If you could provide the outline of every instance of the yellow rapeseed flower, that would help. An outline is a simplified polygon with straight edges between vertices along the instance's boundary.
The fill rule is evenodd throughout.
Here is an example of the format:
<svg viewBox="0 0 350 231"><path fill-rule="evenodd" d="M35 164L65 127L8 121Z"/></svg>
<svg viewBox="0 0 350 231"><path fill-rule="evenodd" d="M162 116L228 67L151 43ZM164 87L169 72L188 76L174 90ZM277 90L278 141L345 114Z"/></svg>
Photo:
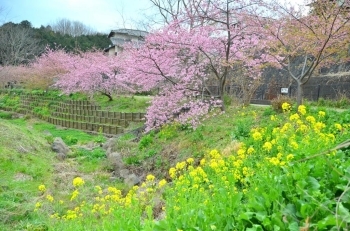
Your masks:
<svg viewBox="0 0 350 231"><path fill-rule="evenodd" d="M297 130L297 131L306 132L308 128L306 125L302 124L301 124Z"/></svg>
<svg viewBox="0 0 350 231"><path fill-rule="evenodd" d="M271 115L270 117L271 121L275 121L277 119L275 115Z"/></svg>
<svg viewBox="0 0 350 231"><path fill-rule="evenodd" d="M290 121L296 120L296 121L300 119L300 118L299 114L295 113L296 114L292 114L289 119L292 120Z"/></svg>
<svg viewBox="0 0 350 231"><path fill-rule="evenodd" d="M264 146L263 144L263 149L268 150L266 151L270 151L272 148L272 143L270 142L265 142Z"/></svg>
<svg viewBox="0 0 350 231"><path fill-rule="evenodd" d="M253 147L249 147L247 151L248 154L251 154L255 152L255 151Z"/></svg>
<svg viewBox="0 0 350 231"><path fill-rule="evenodd" d="M81 177L77 177L73 179L73 185L74 187L78 187L84 185L85 182L84 181Z"/></svg>
<svg viewBox="0 0 350 231"><path fill-rule="evenodd" d="M185 161L189 164L193 164L194 160L193 158L189 158Z"/></svg>
<svg viewBox="0 0 350 231"><path fill-rule="evenodd" d="M292 141L291 140L290 145L293 149L298 149L299 145L294 141Z"/></svg>
<svg viewBox="0 0 350 231"><path fill-rule="evenodd" d="M155 178L155 176L151 174L149 174L148 176L147 174L146 180L149 181L153 181Z"/></svg>
<svg viewBox="0 0 350 231"><path fill-rule="evenodd" d="M258 141L262 140L262 134L260 132L256 131L252 134L253 139L256 141Z"/></svg>
<svg viewBox="0 0 350 231"><path fill-rule="evenodd" d="M182 162L177 163L175 167L177 168L175 169L181 170L185 168L186 164L186 162L184 161Z"/></svg>
<svg viewBox="0 0 350 231"><path fill-rule="evenodd" d="M163 180L159 181L158 185L159 187L160 188L161 188L167 184L167 181L165 179L161 179Z"/></svg>
<svg viewBox="0 0 350 231"><path fill-rule="evenodd" d="M39 202L38 201L35 205L36 210L37 209L41 207L43 205Z"/></svg>
<svg viewBox="0 0 350 231"><path fill-rule="evenodd" d="M213 170L214 169L218 168L219 165L218 164L215 160L213 160L210 162L210 166Z"/></svg>
<svg viewBox="0 0 350 231"><path fill-rule="evenodd" d="M309 123L313 124L317 121L316 120L313 116L307 116L306 119L306 121L311 122Z"/></svg>
<svg viewBox="0 0 350 231"><path fill-rule="evenodd" d="M300 105L298 108L298 112L302 115L305 115L306 113L306 107L304 105Z"/></svg>
<svg viewBox="0 0 350 231"><path fill-rule="evenodd" d="M317 131L319 131L326 127L326 125L325 124L321 122L318 122L314 124L314 129Z"/></svg>
<svg viewBox="0 0 350 231"><path fill-rule="evenodd" d="M54 200L53 196L51 195L47 195L46 198L49 202L53 202Z"/></svg>
<svg viewBox="0 0 350 231"><path fill-rule="evenodd" d="M319 111L318 113L319 117L322 117L320 118L325 117L326 113L323 111Z"/></svg>
<svg viewBox="0 0 350 231"><path fill-rule="evenodd" d="M289 154L288 156L287 154L287 161L289 161L293 159L294 157L294 155L293 154Z"/></svg>
<svg viewBox="0 0 350 231"><path fill-rule="evenodd" d="M169 170L169 174L171 178L175 178L176 176L176 169L174 168L170 168Z"/></svg>
<svg viewBox="0 0 350 231"><path fill-rule="evenodd" d="M79 192L78 190L74 190L70 199L72 201L78 196Z"/></svg>
<svg viewBox="0 0 350 231"><path fill-rule="evenodd" d="M280 160L276 157L271 157L273 158L268 158L269 162L274 165L278 166L280 164Z"/></svg>
<svg viewBox="0 0 350 231"><path fill-rule="evenodd" d="M280 128L280 133L284 133L290 129L291 127L292 129L292 124L288 123L285 123L281 129Z"/></svg>
<svg viewBox="0 0 350 231"><path fill-rule="evenodd" d="M284 112L286 112L290 110L291 109L291 105L289 103L285 102L282 104L282 108Z"/></svg>
<svg viewBox="0 0 350 231"><path fill-rule="evenodd" d="M44 192L46 191L46 189L45 185L42 184L38 186L39 191Z"/></svg>
<svg viewBox="0 0 350 231"><path fill-rule="evenodd" d="M338 123L336 123L333 125L337 128L335 129L342 130L342 125Z"/></svg>
<svg viewBox="0 0 350 231"><path fill-rule="evenodd" d="M212 150L211 150L209 154L212 159L216 159L221 158L221 156L219 152L215 149L214 149Z"/></svg>

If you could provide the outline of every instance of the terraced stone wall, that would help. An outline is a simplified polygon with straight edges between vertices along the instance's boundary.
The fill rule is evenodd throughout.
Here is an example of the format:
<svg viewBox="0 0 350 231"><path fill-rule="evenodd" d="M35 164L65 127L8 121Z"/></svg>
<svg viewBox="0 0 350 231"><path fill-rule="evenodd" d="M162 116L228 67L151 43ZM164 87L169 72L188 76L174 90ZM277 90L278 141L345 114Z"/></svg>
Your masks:
<svg viewBox="0 0 350 231"><path fill-rule="evenodd" d="M99 106L95 105L91 102L86 100L68 100L62 101L55 98L47 97L42 95L30 94L19 94L10 96L19 98L19 103L17 107L12 107L0 106L0 110L13 111L23 114L27 114L35 116L50 123L64 127L94 132L101 132L107 134L119 134L124 132L131 122L144 122L145 113L124 113L104 110Z"/></svg>

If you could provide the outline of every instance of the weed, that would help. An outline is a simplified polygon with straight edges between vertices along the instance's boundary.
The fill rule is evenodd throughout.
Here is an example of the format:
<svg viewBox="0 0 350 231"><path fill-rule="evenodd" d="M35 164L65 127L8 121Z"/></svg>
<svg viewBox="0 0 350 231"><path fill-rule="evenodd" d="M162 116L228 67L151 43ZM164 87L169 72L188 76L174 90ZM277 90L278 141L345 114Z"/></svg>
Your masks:
<svg viewBox="0 0 350 231"><path fill-rule="evenodd" d="M127 164L128 165L140 165L142 161L138 155L132 155L125 157L123 160L123 162Z"/></svg>
<svg viewBox="0 0 350 231"><path fill-rule="evenodd" d="M164 126L163 126L158 134L158 136L160 139L167 140L174 138L178 136L178 125L176 124L168 124Z"/></svg>
<svg viewBox="0 0 350 231"><path fill-rule="evenodd" d="M103 131L101 126L98 130L98 136L95 137L94 142L101 144L102 143L106 141L106 139L103 135L102 131Z"/></svg>
<svg viewBox="0 0 350 231"><path fill-rule="evenodd" d="M78 138L77 138L73 136L69 135L64 138L66 144L69 145L74 145L78 143Z"/></svg>
<svg viewBox="0 0 350 231"><path fill-rule="evenodd" d="M193 131L191 138L190 137L191 142L196 143L197 143L204 140L204 137L202 133L201 129L195 129L197 130Z"/></svg>
<svg viewBox="0 0 350 231"><path fill-rule="evenodd" d="M241 140L246 138L249 137L252 124L252 120L248 118L249 119L243 119L237 120L237 123L233 130L231 134L231 137L233 140L238 139L236 140Z"/></svg>
<svg viewBox="0 0 350 231"><path fill-rule="evenodd" d="M101 148L96 148L92 150L88 150L83 148L78 148L78 149L74 151L73 155L70 157L83 157L89 160L98 159L102 159L106 157L106 155L105 150L104 150Z"/></svg>
<svg viewBox="0 0 350 231"><path fill-rule="evenodd" d="M293 101L290 97L282 95L283 96L279 96L271 101L272 108L277 112L283 112L282 105L283 103L287 103L291 105L293 104Z"/></svg>
<svg viewBox="0 0 350 231"><path fill-rule="evenodd" d="M3 119L11 119L13 114L10 112L1 112L0 110L0 118Z"/></svg>
<svg viewBox="0 0 350 231"><path fill-rule="evenodd" d="M139 143L139 150L145 149L146 148L150 146L154 141L154 134L152 131L151 133L146 135L142 137Z"/></svg>
<svg viewBox="0 0 350 231"><path fill-rule="evenodd" d="M43 107L38 106L33 108L33 112L38 115L47 116L49 116L51 114L50 110L47 106L43 106Z"/></svg>

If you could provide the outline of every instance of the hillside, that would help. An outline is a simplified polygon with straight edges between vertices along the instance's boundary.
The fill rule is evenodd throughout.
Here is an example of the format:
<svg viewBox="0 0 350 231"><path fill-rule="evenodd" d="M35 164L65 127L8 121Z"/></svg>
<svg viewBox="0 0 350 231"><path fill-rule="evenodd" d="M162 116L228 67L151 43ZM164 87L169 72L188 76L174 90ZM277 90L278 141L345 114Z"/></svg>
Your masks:
<svg viewBox="0 0 350 231"><path fill-rule="evenodd" d="M1 121L1 127L9 137L2 142L1 158L8 162L1 169L6 169L1 179L2 189L0 202L5 229L48 230L251 230L336 230L349 228L350 190L350 168L349 147L350 111L337 112L326 108L301 107L296 108L284 103L284 113L277 113L270 107L232 107L225 113L214 114L195 129L175 124L165 126L159 131L146 134L139 138L129 133L107 140L97 136L85 135L74 130L59 128L41 121L27 118ZM64 161L58 161L48 149L47 142L51 143L54 136L61 136L72 151ZM141 181L135 187L120 180L122 170L136 175ZM122 159L125 169L120 169L121 162L111 162L110 156ZM20 161L12 171L10 160ZM17 183L15 175L27 179ZM16 217L14 211L23 211L22 216ZM36 159L31 151L38 149L35 153L42 158ZM30 152L24 158L22 147ZM23 188L23 184L29 184L25 191L18 192ZM26 199L15 199L19 194ZM18 140L17 144L10 143L14 139ZM99 149L99 144L108 149ZM27 167L18 168L22 164Z"/></svg>
<svg viewBox="0 0 350 231"><path fill-rule="evenodd" d="M1 136L0 143L0 224L1 230L4 230L4 225L17 229L18 224L24 224L29 220L36 219L32 214L33 207L38 199L37 190L37 186L43 182L50 184L52 177L54 159L54 155L50 150L50 146L43 136L30 127L25 127L20 125L16 125L0 118L0 132Z"/></svg>

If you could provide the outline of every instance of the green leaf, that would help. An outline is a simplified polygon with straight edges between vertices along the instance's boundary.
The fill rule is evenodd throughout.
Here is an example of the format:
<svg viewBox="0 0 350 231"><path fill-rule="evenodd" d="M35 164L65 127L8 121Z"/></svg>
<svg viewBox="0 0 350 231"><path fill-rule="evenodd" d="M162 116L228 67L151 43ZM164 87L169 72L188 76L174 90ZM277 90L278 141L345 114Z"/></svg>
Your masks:
<svg viewBox="0 0 350 231"><path fill-rule="evenodd" d="M321 229L320 230L324 229L328 226L336 226L336 220L334 215L330 215L328 216L322 220L317 223L317 228Z"/></svg>
<svg viewBox="0 0 350 231"><path fill-rule="evenodd" d="M350 220L350 214L348 209L344 207L342 203L339 203L338 210L337 212L339 217L341 217L339 218L346 221Z"/></svg>
<svg viewBox="0 0 350 231"><path fill-rule="evenodd" d="M260 221L264 221L267 216L265 212L262 212L260 211L255 214L257 219Z"/></svg>
<svg viewBox="0 0 350 231"><path fill-rule="evenodd" d="M293 231L299 231L299 227L298 223L294 221L295 222L290 223L288 227L288 230Z"/></svg>
<svg viewBox="0 0 350 231"><path fill-rule="evenodd" d="M296 208L294 204L287 204L283 211L284 216L285 215L296 216Z"/></svg>
<svg viewBox="0 0 350 231"><path fill-rule="evenodd" d="M246 213L241 213L238 217L238 219L242 220L246 220L249 221L252 217L254 214L253 212L244 212Z"/></svg>
<svg viewBox="0 0 350 231"><path fill-rule="evenodd" d="M307 204L302 204L300 208L300 212L303 218L305 218L309 216L313 213L314 210L311 205Z"/></svg>
<svg viewBox="0 0 350 231"><path fill-rule="evenodd" d="M155 231L160 231L169 230L169 227L167 222L165 221L167 220L162 220L160 221L156 221L154 226L153 229Z"/></svg>
<svg viewBox="0 0 350 231"><path fill-rule="evenodd" d="M274 230L280 230L281 226L283 229L285 226L285 225L282 220L283 215L280 213L274 213L273 215L272 213L271 220L273 225L274 223Z"/></svg>
<svg viewBox="0 0 350 231"><path fill-rule="evenodd" d="M306 182L308 183L308 187L309 187L314 190L316 190L320 188L320 185L317 180L313 177L310 176L306 178Z"/></svg>
<svg viewBox="0 0 350 231"><path fill-rule="evenodd" d="M263 231L263 227L262 229L261 225L253 225L253 227L251 228L246 228L246 231Z"/></svg>

